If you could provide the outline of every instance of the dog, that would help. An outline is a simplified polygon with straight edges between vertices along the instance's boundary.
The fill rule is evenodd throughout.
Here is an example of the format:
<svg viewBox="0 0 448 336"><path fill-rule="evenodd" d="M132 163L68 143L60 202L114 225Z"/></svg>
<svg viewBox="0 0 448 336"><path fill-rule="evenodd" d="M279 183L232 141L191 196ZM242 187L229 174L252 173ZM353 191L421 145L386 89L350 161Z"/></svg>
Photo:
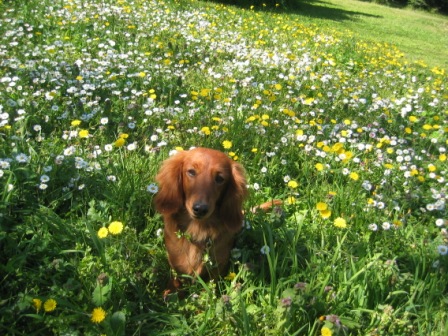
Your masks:
<svg viewBox="0 0 448 336"><path fill-rule="evenodd" d="M164 221L164 237L170 265L177 275L185 274L195 278L199 276L203 279L216 279L226 274L229 262L230 252L233 247L236 235L243 227L243 202L248 194L244 167L228 157L225 153L212 149L199 147L186 151L181 151L164 161L156 177L159 189L155 199L156 210L161 213ZM171 287L179 288L179 281L175 278Z"/></svg>

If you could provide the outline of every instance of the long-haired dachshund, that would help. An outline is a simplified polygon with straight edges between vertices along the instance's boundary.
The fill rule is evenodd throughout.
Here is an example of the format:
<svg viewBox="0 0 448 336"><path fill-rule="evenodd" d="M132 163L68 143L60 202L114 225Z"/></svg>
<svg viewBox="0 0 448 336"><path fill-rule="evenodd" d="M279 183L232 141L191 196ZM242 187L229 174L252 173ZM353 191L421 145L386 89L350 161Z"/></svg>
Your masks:
<svg viewBox="0 0 448 336"><path fill-rule="evenodd" d="M227 273L230 252L234 243L235 236L242 228L243 217L242 206L243 201L247 194L246 181L243 167L231 159L225 154L219 151L206 148L196 148L188 151L182 151L165 160L156 178L159 185L159 191L155 199L156 209L163 215L164 223L164 235L170 266L179 274L186 274L194 277L199 276L203 278L216 278Z"/></svg>

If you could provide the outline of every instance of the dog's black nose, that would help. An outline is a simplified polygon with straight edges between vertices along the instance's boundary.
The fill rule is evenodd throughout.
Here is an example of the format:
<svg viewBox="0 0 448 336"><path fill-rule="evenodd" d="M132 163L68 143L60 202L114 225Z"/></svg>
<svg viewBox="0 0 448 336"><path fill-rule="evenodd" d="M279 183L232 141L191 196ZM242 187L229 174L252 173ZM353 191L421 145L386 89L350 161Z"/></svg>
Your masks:
<svg viewBox="0 0 448 336"><path fill-rule="evenodd" d="M203 203L195 203L193 206L193 211L194 215L198 217L202 217L206 215L209 209L208 205Z"/></svg>

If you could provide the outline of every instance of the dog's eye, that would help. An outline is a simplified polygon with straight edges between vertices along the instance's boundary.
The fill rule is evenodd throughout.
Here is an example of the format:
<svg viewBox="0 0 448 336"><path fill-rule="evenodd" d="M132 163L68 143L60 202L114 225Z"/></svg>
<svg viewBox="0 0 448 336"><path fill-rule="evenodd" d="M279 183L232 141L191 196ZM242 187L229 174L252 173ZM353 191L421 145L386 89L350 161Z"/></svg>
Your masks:
<svg viewBox="0 0 448 336"><path fill-rule="evenodd" d="M225 181L224 177L220 176L222 175L218 175L215 177L215 181L217 184L221 184Z"/></svg>
<svg viewBox="0 0 448 336"><path fill-rule="evenodd" d="M191 177L197 176L196 175L196 171L193 169L188 169L187 171L187 175Z"/></svg>

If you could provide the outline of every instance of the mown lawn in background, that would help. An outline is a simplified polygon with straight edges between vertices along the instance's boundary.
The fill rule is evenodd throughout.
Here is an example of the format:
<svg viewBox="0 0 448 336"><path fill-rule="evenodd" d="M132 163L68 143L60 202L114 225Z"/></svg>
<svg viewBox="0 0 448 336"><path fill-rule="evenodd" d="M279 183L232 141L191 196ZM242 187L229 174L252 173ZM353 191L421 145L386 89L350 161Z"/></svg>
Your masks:
<svg viewBox="0 0 448 336"><path fill-rule="evenodd" d="M354 0L337 0L315 1L295 1L296 5L290 7L284 12L295 15L308 22L323 27L335 28L342 31L346 29L353 33L358 38L369 41L387 42L397 46L405 54L407 59L413 61L421 60L430 66L441 66L448 69L448 17L417 10L394 8L373 3Z"/></svg>
<svg viewBox="0 0 448 336"><path fill-rule="evenodd" d="M281 8L240 8L212 2L120 0L20 1L1 2L0 39L0 333L11 335L205 335L442 335L448 328L447 316L448 260L447 175L448 89L444 64L412 62L397 46L349 32L339 24L363 24L344 11L329 9L314 18L284 12ZM230 273L220 281L191 284L183 301L174 294L162 297L170 273L163 244L162 221L151 205L157 189L154 179L161 162L174 152L203 145L224 151L246 168L250 195L244 209L272 199L283 199L283 210L265 214L248 212L232 256Z"/></svg>

